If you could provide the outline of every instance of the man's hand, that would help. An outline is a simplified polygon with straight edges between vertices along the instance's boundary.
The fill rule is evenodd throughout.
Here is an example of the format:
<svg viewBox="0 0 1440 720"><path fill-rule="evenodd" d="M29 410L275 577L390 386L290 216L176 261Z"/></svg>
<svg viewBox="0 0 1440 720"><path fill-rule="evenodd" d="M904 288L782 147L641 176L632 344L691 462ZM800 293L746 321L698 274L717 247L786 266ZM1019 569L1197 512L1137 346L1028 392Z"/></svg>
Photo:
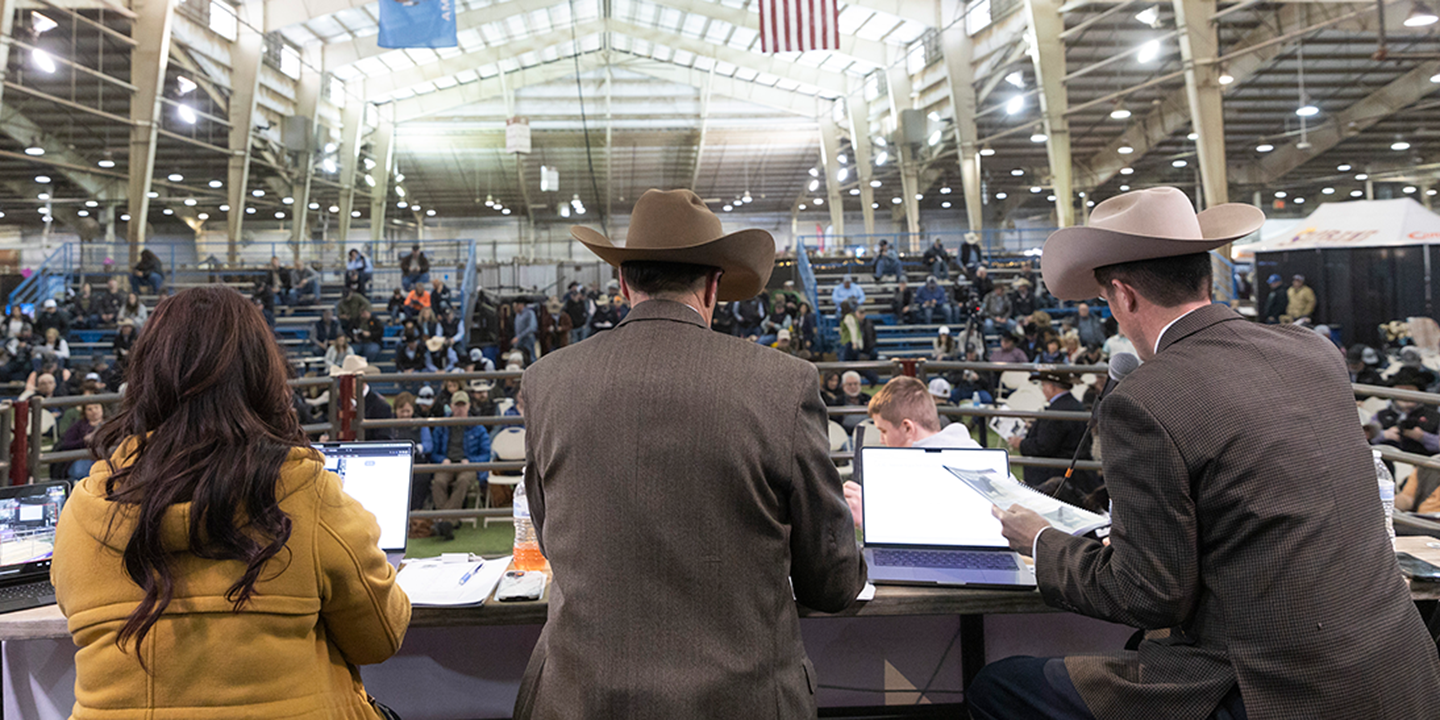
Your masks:
<svg viewBox="0 0 1440 720"><path fill-rule="evenodd" d="M1400 442L1400 431L1398 427L1391 427L1385 429L1382 433L1385 440L1392 442Z"/></svg>
<svg viewBox="0 0 1440 720"><path fill-rule="evenodd" d="M442 460L441 464L451 464L451 460L448 458L446 458Z"/></svg>
<svg viewBox="0 0 1440 720"><path fill-rule="evenodd" d="M1009 438L1008 437L1007 442L1010 447L1017 450L1023 441L1023 437L1019 436L1013 436Z"/></svg>
<svg viewBox="0 0 1440 720"><path fill-rule="evenodd" d="M1013 550L1027 556L1032 553L1036 536L1045 528L1050 526L1049 522L1033 511L1015 503L1007 510L1002 510L998 507L992 507L992 514L1000 520L1002 525L1002 533L1009 542Z"/></svg>
<svg viewBox="0 0 1440 720"><path fill-rule="evenodd" d="M1402 431L1402 434L1407 438L1418 442L1423 439L1424 431L1417 427L1412 427Z"/></svg>
<svg viewBox="0 0 1440 720"><path fill-rule="evenodd" d="M844 497L853 517L856 528L862 527L863 516L862 487L858 483L851 481L846 481L843 486Z"/></svg>

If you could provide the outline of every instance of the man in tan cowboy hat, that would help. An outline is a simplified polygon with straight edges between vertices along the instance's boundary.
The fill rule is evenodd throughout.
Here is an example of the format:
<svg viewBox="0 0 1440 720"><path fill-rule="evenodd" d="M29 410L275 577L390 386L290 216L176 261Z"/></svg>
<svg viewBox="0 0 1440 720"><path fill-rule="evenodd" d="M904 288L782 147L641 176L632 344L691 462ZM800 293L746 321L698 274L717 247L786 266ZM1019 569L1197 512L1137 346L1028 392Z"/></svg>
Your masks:
<svg viewBox="0 0 1440 720"><path fill-rule="evenodd" d="M1103 297L1145 362L1099 402L1097 431L1114 522L1107 544L1049 529L1044 519L1018 506L998 513L1013 549L1034 554L1037 585L1049 605L1145 630L1136 650L1060 659L1011 658L988 665L968 690L966 700L973 718L1440 718L1440 657L1410 598L1385 530L1370 451L1355 419L1354 396L1342 358L1328 342L1307 329L1249 323L1225 305L1211 304L1211 259L1206 252L1256 231L1265 219L1257 208L1227 203L1196 214L1184 192L1164 187L1123 194L1095 206L1089 226L1058 230L1046 241L1041 265L1046 286L1061 300Z"/></svg>
<svg viewBox="0 0 1440 720"><path fill-rule="evenodd" d="M540 543L554 570L548 619L516 699L515 718L814 718L816 678L800 637L795 601L824 611L837 611L852 603L867 577L838 475L828 456L827 421L813 365L751 342L709 330L717 301L751 298L763 290L774 265L775 241L763 230L726 231L700 198L688 190L648 191L636 201L623 247L586 227L572 227L572 236L620 271L622 293L634 307L615 328L543 357L525 371L522 390L526 420L526 490Z"/></svg>
<svg viewBox="0 0 1440 720"><path fill-rule="evenodd" d="M356 376L355 387L355 397L363 397L364 419L394 419L393 410L388 402L371 388L364 378L368 375L379 374L379 369L370 364L363 356L351 355L345 358L340 367L331 366L328 373L333 377L352 375ZM376 440L380 439L389 440L394 439L394 432L390 429L370 429L365 432L366 439ZM338 398L333 398L332 402L338 402Z"/></svg>

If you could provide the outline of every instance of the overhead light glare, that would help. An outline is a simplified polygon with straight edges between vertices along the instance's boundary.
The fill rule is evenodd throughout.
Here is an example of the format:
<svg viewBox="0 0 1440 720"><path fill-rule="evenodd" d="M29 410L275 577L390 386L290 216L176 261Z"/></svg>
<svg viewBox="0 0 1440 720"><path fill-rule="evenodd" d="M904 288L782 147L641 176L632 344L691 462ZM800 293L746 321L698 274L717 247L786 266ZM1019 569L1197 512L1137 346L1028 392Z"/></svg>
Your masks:
<svg viewBox="0 0 1440 720"><path fill-rule="evenodd" d="M1124 120L1129 118L1132 116L1132 112L1122 104L1117 104L1117 106L1113 109L1109 115L1111 119L1120 120Z"/></svg>
<svg viewBox="0 0 1440 720"><path fill-rule="evenodd" d="M1133 16L1137 21L1153 28L1159 26L1159 10L1158 5L1149 7Z"/></svg>
<svg viewBox="0 0 1440 720"><path fill-rule="evenodd" d="M1188 162L1183 159L1177 159L1172 162L1172 167L1179 168L1183 168L1187 166Z"/></svg>
<svg viewBox="0 0 1440 720"><path fill-rule="evenodd" d="M882 182L879 180L873 180L869 183L872 188L878 188L882 186Z"/></svg>
<svg viewBox="0 0 1440 720"><path fill-rule="evenodd" d="M987 144L980 149L978 154L983 157L989 157L995 155L995 150L989 145Z"/></svg>
<svg viewBox="0 0 1440 720"><path fill-rule="evenodd" d="M34 157L43 156L46 152L44 148L37 145L33 145L23 150L26 155Z"/></svg>
<svg viewBox="0 0 1440 720"><path fill-rule="evenodd" d="M1274 150L1274 145L1267 141L1263 141L1256 146L1256 151L1262 153L1266 153L1270 152Z"/></svg>
<svg viewBox="0 0 1440 720"><path fill-rule="evenodd" d="M1404 26L1413 28L1426 27L1435 24L1440 18L1426 5L1422 2L1416 2L1403 22Z"/></svg>
<svg viewBox="0 0 1440 720"><path fill-rule="evenodd" d="M1014 87L1019 88L1023 88L1025 84L1024 75L1022 71L1016 71L1006 75L1004 79L1008 83Z"/></svg>
<svg viewBox="0 0 1440 720"><path fill-rule="evenodd" d="M194 109L187 105L179 105L177 108L177 115L179 119L187 124L193 125L197 123L198 117Z"/></svg>
<svg viewBox="0 0 1440 720"><path fill-rule="evenodd" d="M1227 86L1235 82L1235 77L1228 72L1222 72L1217 78L1217 82L1222 86Z"/></svg>
<svg viewBox="0 0 1440 720"><path fill-rule="evenodd" d="M1143 64L1152 62L1159 56L1161 49L1161 43L1157 38L1143 43L1139 48L1137 55L1137 60Z"/></svg>
<svg viewBox="0 0 1440 720"><path fill-rule="evenodd" d="M1409 142L1402 140L1397 140L1390 145L1390 149L1393 151L1404 151L1410 149L1411 145Z"/></svg>
<svg viewBox="0 0 1440 720"><path fill-rule="evenodd" d="M1352 165L1348 164L1341 164L1337 166L1337 172L1348 172L1352 169Z"/></svg>
<svg viewBox="0 0 1440 720"><path fill-rule="evenodd" d="M55 61L47 52L36 47L31 54L32 64L39 70L47 74L52 74L56 72L57 68Z"/></svg>
<svg viewBox="0 0 1440 720"><path fill-rule="evenodd" d="M1117 153L1123 155L1128 155L1134 153L1135 151L1134 147L1128 144L1123 144L1117 148Z"/></svg>
<svg viewBox="0 0 1440 720"><path fill-rule="evenodd" d="M208 186L213 189L217 189L222 188L224 184L222 180L214 179L208 182Z"/></svg>
<svg viewBox="0 0 1440 720"><path fill-rule="evenodd" d="M995 198L999 200L1003 200L1007 198L1008 194L1002 191L995 193Z"/></svg>
<svg viewBox="0 0 1440 720"><path fill-rule="evenodd" d="M1295 114L1301 117L1312 117L1319 114L1320 111L1318 107L1308 103L1296 109Z"/></svg>
<svg viewBox="0 0 1440 720"><path fill-rule="evenodd" d="M35 177L35 182L39 184L50 184L53 180L48 176L40 175Z"/></svg>
<svg viewBox="0 0 1440 720"><path fill-rule="evenodd" d="M32 12L31 17L31 29L37 36L45 33L58 27L58 23L54 20L43 14L38 12Z"/></svg>
<svg viewBox="0 0 1440 720"><path fill-rule="evenodd" d="M1127 167L1121 168L1119 172L1122 175L1131 175L1135 172L1133 167Z"/></svg>
<svg viewBox="0 0 1440 720"><path fill-rule="evenodd" d="M105 158L97 161L97 166L103 169L110 169L115 167L117 165L113 159Z"/></svg>
<svg viewBox="0 0 1440 720"><path fill-rule="evenodd" d="M167 176L167 180L176 183L183 182L184 176L178 173L172 173Z"/></svg>
<svg viewBox="0 0 1440 720"><path fill-rule="evenodd" d="M1007 115L1015 115L1021 112L1025 106L1025 99L1023 95L1016 95L1005 103L1005 111Z"/></svg>
<svg viewBox="0 0 1440 720"><path fill-rule="evenodd" d="M875 164L878 166L882 166L889 160L889 155L887 151L883 150L876 155Z"/></svg>
<svg viewBox="0 0 1440 720"><path fill-rule="evenodd" d="M1037 133L1031 134L1030 139L1032 143L1043 143L1047 141L1048 137L1045 133Z"/></svg>

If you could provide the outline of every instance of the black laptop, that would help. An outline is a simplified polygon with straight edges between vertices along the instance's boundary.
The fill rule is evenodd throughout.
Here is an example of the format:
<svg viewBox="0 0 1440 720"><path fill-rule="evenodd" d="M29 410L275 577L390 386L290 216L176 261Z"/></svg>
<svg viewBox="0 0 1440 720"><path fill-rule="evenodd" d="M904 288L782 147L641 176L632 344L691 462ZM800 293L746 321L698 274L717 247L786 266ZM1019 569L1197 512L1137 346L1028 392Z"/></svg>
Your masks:
<svg viewBox="0 0 1440 720"><path fill-rule="evenodd" d="M69 484L65 482L49 482L38 484L0 487L0 614L55 603L54 589L49 578L56 528L64 504L68 496Z"/></svg>

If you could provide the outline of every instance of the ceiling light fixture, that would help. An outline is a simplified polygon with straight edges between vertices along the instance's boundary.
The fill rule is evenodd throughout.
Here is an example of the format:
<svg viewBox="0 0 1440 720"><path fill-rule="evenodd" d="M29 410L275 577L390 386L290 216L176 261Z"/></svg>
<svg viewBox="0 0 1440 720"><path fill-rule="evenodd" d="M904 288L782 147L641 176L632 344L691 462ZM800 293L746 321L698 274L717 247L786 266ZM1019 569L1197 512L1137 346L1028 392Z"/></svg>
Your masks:
<svg viewBox="0 0 1440 720"><path fill-rule="evenodd" d="M999 200L1005 200L1009 195L1005 192L1002 191L995 193L995 198Z"/></svg>
<svg viewBox="0 0 1440 720"><path fill-rule="evenodd" d="M1132 116L1132 112L1124 105L1122 101L1118 101L1108 116L1112 119L1119 120L1124 120L1129 118Z"/></svg>
<svg viewBox="0 0 1440 720"><path fill-rule="evenodd" d="M1130 175L1135 172L1133 167L1125 167L1120 169L1119 173L1122 175Z"/></svg>
<svg viewBox="0 0 1440 720"><path fill-rule="evenodd" d="M1440 18L1426 5L1422 2L1416 1L1411 10L1403 22L1404 26L1413 28L1426 27L1435 24Z"/></svg>
<svg viewBox="0 0 1440 720"><path fill-rule="evenodd" d="M1030 139L1032 143L1043 143L1047 141L1048 137L1046 134L1037 132L1031 135Z"/></svg>
<svg viewBox="0 0 1440 720"><path fill-rule="evenodd" d="M184 76L177 76L178 94L183 96L194 90L198 87L197 83Z"/></svg>
<svg viewBox="0 0 1440 720"><path fill-rule="evenodd" d="M1274 145L1263 139L1255 148L1256 151L1262 153L1267 153L1274 150Z"/></svg>
<svg viewBox="0 0 1440 720"><path fill-rule="evenodd" d="M995 155L995 151L988 143L979 150L978 154L983 157L989 157Z"/></svg>
<svg viewBox="0 0 1440 720"><path fill-rule="evenodd" d="M38 12L32 12L31 17L31 30L37 36L45 33L58 27L58 23L54 20L45 15Z"/></svg>
<svg viewBox="0 0 1440 720"><path fill-rule="evenodd" d="M876 155L875 164L878 166L882 166L889 160L889 155L887 151L883 150Z"/></svg>
<svg viewBox="0 0 1440 720"><path fill-rule="evenodd" d="M56 72L57 67L53 58L46 52L36 47L31 54L32 64L39 70L47 74L52 74Z"/></svg>
<svg viewBox="0 0 1440 720"><path fill-rule="evenodd" d="M1020 177L1025 174L1025 170L1021 168L1016 168L1011 170L1010 174L1014 177Z"/></svg>
<svg viewBox="0 0 1440 720"><path fill-rule="evenodd" d="M1410 143L1402 139L1403 140L1397 140L1390 145L1390 149L1393 151L1404 151L1410 149L1411 145Z"/></svg>
<svg viewBox="0 0 1440 720"><path fill-rule="evenodd" d="M1023 95L1016 95L1005 103L1004 109L1007 115L1015 115L1023 111L1025 104L1025 99Z"/></svg>

